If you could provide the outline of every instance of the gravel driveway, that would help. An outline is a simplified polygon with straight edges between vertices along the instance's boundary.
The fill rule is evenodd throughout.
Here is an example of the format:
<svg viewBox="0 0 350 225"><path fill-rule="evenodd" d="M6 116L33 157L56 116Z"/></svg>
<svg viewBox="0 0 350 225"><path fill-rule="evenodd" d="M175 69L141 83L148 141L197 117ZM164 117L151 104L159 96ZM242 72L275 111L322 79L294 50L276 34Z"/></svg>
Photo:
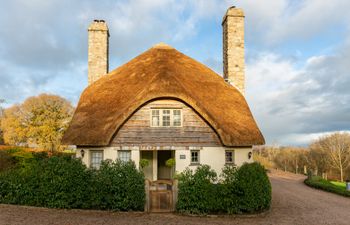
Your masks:
<svg viewBox="0 0 350 225"><path fill-rule="evenodd" d="M270 175L273 188L273 198L271 211L257 216L209 217L191 217L172 214L121 213L105 212L101 211L73 210L61 210L26 207L7 205L0 205L0 225L7 224L11 224L41 225L46 224L73 225L77 224L81 225L86 224L148 224L152 225L163 224L179 224L183 225L202 224L262 224L279 225L288 224L292 225L305 224L313 224L318 225L325 224L350 225L350 199L310 188L301 183L305 177L286 173L273 171Z"/></svg>

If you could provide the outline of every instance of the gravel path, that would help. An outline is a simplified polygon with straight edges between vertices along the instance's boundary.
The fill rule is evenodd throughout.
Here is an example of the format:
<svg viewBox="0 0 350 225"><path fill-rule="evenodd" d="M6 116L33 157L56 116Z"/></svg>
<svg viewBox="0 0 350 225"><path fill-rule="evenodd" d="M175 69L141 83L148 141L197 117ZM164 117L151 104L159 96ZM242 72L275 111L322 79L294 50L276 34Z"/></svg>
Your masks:
<svg viewBox="0 0 350 225"><path fill-rule="evenodd" d="M152 225L163 224L179 224L183 225L206 224L258 224L281 225L286 224L293 225L306 224L310 225L314 224L321 225L323 224L350 225L350 199L310 188L301 183L305 177L281 172L272 172L270 176L273 188L273 195L272 208L269 212L256 216L214 217L194 217L182 216L174 214L157 214L135 213L118 213L98 211L82 210L60 210L18 206L6 205L0 205L0 225L6 224L7 225L19 224L34 225L55 224L59 225L108 224L148 224Z"/></svg>

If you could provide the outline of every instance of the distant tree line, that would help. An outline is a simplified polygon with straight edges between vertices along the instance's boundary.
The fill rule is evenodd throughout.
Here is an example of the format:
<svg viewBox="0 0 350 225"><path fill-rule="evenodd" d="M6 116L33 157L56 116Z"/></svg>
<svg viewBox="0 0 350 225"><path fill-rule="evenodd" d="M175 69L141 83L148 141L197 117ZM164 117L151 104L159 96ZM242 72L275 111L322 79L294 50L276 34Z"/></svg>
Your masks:
<svg viewBox="0 0 350 225"><path fill-rule="evenodd" d="M2 106L2 105L5 101L5 100L0 98L0 126L1 124L1 121L3 116L4 110ZM0 145L4 144L3 133L2 128L1 130L1 126L0 127Z"/></svg>
<svg viewBox="0 0 350 225"><path fill-rule="evenodd" d="M61 140L64 133L67 128L72 116L74 109L70 102L63 98L57 95L41 94L42 95L27 98L22 104L16 104L8 108L4 109L0 106L0 144L4 143L9 145L38 147L50 151L55 151L61 149ZM4 100L0 100L0 104L4 102Z"/></svg>
<svg viewBox="0 0 350 225"><path fill-rule="evenodd" d="M328 178L343 181L346 179L350 179L350 134L337 132L329 135L326 135L313 142L307 147L282 147L260 146L256 146L254 149L254 159L264 165L265 167L278 169L295 173L302 173L306 174L310 172L315 175L321 176L326 179Z"/></svg>

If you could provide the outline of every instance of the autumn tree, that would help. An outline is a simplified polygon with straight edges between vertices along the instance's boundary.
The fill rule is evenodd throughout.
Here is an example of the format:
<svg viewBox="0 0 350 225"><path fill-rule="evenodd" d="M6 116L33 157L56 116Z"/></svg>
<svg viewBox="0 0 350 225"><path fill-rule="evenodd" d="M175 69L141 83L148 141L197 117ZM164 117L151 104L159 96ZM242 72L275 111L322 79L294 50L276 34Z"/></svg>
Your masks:
<svg viewBox="0 0 350 225"><path fill-rule="evenodd" d="M44 149L51 151L59 150L60 142L64 132L67 128L73 113L73 108L70 102L59 96L46 94L42 94L40 95L26 99L22 104L16 105L4 110L4 114L2 120L1 127L4 133L4 139L6 143L13 145L36 145Z"/></svg>
<svg viewBox="0 0 350 225"><path fill-rule="evenodd" d="M344 173L346 169L350 167L350 133L335 133L330 135L319 138L320 139L313 143L313 148L317 149L323 153L327 158L329 165L338 171L340 175L340 180L343 181L344 179Z"/></svg>
<svg viewBox="0 0 350 225"><path fill-rule="evenodd" d="M328 156L327 152L323 151L319 147L318 142L313 142L309 147L309 151L307 156L308 164L310 169L313 170L316 175L323 174L327 174L328 170L329 172L331 168L329 164Z"/></svg>

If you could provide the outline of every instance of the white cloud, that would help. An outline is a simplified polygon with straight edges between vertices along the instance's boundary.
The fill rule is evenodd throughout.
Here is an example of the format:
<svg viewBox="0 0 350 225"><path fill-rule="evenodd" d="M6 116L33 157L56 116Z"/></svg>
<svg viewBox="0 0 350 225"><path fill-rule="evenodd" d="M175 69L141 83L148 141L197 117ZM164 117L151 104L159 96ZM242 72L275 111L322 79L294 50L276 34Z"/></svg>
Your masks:
<svg viewBox="0 0 350 225"><path fill-rule="evenodd" d="M348 62L350 62L350 45L345 44L333 55L314 56L308 59L303 68L298 68L294 62L272 53L266 53L260 55L249 63L247 67L247 98L253 112L268 142L269 143L296 144L306 144L316 135L339 130L350 130L350 93L348 88L350 87L350 73L348 69Z"/></svg>
<svg viewBox="0 0 350 225"><path fill-rule="evenodd" d="M246 13L247 25L249 25L247 29L250 36L254 37L254 41L260 41L267 45L273 45L292 40L302 40L309 39L331 30L337 29L339 25L346 24L350 27L350 14L347 12L350 7L350 1L346 0L335 0L331 1L317 0L299 0L295 1L287 0L272 0L266 1L247 0L238 2L238 6L242 7Z"/></svg>
<svg viewBox="0 0 350 225"><path fill-rule="evenodd" d="M283 137L283 139L279 140L283 143L294 143L309 144L313 142L318 140L319 138L333 134L335 132L331 131L333 132L327 132L309 133L305 133L289 134ZM339 131L335 131L337 132L346 133L350 133L350 131L348 130L341 130Z"/></svg>

